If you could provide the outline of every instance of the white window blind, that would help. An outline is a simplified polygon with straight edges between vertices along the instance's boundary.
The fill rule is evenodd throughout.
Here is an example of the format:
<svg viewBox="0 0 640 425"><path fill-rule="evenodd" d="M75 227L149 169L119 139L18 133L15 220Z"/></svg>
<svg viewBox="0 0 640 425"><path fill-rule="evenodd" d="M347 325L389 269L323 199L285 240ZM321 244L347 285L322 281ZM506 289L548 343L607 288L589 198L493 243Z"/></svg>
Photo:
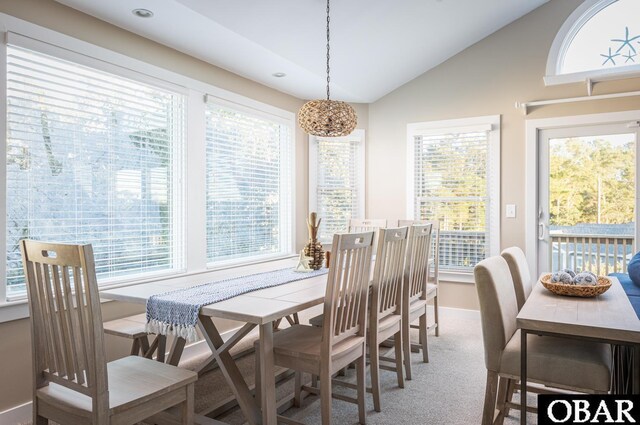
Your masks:
<svg viewBox="0 0 640 425"><path fill-rule="evenodd" d="M320 241L330 242L334 234L347 231L350 218L364 218L364 139L362 130L357 130L347 137L330 138L310 137L310 210L317 212L322 221L319 234Z"/></svg>
<svg viewBox="0 0 640 425"><path fill-rule="evenodd" d="M292 226L291 211L291 128L277 119L260 114L253 114L209 100L206 107L207 215L206 219L207 245L207 261L211 264L246 259L291 254L291 230Z"/></svg>
<svg viewBox="0 0 640 425"><path fill-rule="evenodd" d="M480 261L489 255L493 237L496 233L492 228L490 215L494 207L491 203L500 201L490 195L498 190L496 180L491 174L494 168L490 161L491 139L491 130L467 129L454 130L414 132L413 137L413 147L414 195L413 205L415 218L425 220L438 220L441 226L440 241L440 265L443 270L468 272Z"/></svg>
<svg viewBox="0 0 640 425"><path fill-rule="evenodd" d="M71 243L93 243L98 279L100 283L139 275L165 273L182 267L178 210L181 190L177 183L181 170L180 154L183 144L183 97L179 94L18 47L8 46L7 55L7 260L8 296L25 291L19 244L21 238Z"/></svg>

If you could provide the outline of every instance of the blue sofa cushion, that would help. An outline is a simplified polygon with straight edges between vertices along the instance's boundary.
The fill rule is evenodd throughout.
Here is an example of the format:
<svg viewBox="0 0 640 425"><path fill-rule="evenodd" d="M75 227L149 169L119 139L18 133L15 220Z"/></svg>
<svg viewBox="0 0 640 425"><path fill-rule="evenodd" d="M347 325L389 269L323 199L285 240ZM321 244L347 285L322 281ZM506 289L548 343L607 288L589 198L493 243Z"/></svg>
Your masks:
<svg viewBox="0 0 640 425"><path fill-rule="evenodd" d="M640 252L638 252L630 261L628 265L628 273L630 278L636 285L640 287Z"/></svg>
<svg viewBox="0 0 640 425"><path fill-rule="evenodd" d="M629 275L624 273L610 273L609 276L616 277L620 282L624 289L626 294L631 297L632 296L640 297L640 286L636 285L631 279Z"/></svg>

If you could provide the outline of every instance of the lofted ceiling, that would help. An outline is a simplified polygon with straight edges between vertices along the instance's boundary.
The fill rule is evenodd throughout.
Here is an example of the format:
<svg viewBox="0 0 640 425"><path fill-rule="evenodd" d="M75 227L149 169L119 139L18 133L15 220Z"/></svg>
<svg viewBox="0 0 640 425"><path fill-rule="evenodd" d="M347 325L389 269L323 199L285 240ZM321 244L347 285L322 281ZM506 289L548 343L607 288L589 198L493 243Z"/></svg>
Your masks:
<svg viewBox="0 0 640 425"><path fill-rule="evenodd" d="M250 79L303 99L325 97L326 0L55 0L61 3L140 35ZM367 103L374 101L547 2L547 0L335 0L331 3L331 90L333 99ZM141 19L132 13L134 8L145 8L154 12L153 18ZM281 72L287 75L278 79L272 74Z"/></svg>

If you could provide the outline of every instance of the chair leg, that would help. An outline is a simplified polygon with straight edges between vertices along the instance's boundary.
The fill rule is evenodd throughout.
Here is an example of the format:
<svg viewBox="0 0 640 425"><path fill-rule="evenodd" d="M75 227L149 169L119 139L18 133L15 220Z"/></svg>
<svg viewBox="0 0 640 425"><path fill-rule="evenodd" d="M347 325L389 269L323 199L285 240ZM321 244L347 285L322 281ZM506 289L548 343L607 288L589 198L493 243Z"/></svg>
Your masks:
<svg viewBox="0 0 640 425"><path fill-rule="evenodd" d="M439 310L438 305L438 297L437 294L434 298L434 311L436 328L435 329L435 335L437 338L440 334Z"/></svg>
<svg viewBox="0 0 640 425"><path fill-rule="evenodd" d="M485 396L482 420L482 425L492 425L493 423L495 413L497 392L498 388L498 373L491 371L487 371L487 379L485 392Z"/></svg>
<svg viewBox="0 0 640 425"><path fill-rule="evenodd" d="M366 393L366 359L364 351L363 356L359 358L356 362L357 386L358 387L357 394L359 421L360 424L365 425L366 419L365 395Z"/></svg>
<svg viewBox="0 0 640 425"><path fill-rule="evenodd" d="M302 372L296 371L295 370L295 375L294 402L294 407L300 408L299 407L301 406L302 376L303 376Z"/></svg>
<svg viewBox="0 0 640 425"><path fill-rule="evenodd" d="M404 388L404 380L403 359L402 338L402 334L401 329L394 336L395 355L396 363L396 369L398 384L399 388Z"/></svg>
<svg viewBox="0 0 640 425"><path fill-rule="evenodd" d="M36 403L33 403L33 425L48 425L49 422L47 418L44 417L37 414L37 407Z"/></svg>
<svg viewBox="0 0 640 425"><path fill-rule="evenodd" d="M372 390L374 409L377 413L381 411L380 393L380 387L379 376L380 372L379 363L379 347L377 339L374 334L370 339L369 343L370 365L371 384Z"/></svg>
<svg viewBox="0 0 640 425"><path fill-rule="evenodd" d="M511 379L509 382L507 389L507 400L508 402L512 402L516 389L517 380ZM509 416L510 412L510 408L506 406L505 407L505 417Z"/></svg>
<svg viewBox="0 0 640 425"><path fill-rule="evenodd" d="M194 425L194 385L193 383L186 386L186 400L182 404L182 410L181 414L182 420L182 425Z"/></svg>
<svg viewBox="0 0 640 425"><path fill-rule="evenodd" d="M322 425L331 425L332 419L332 383L331 374L328 369L321 370L320 383L321 411Z"/></svg>
<svg viewBox="0 0 640 425"><path fill-rule="evenodd" d="M419 330L421 337L421 342L423 358L423 363L429 363L428 340L427 317L426 308L425 310L425 314L419 318Z"/></svg>
<svg viewBox="0 0 640 425"><path fill-rule="evenodd" d="M261 392L262 385L261 382L261 378L260 355L260 350L256 349L254 354L255 358L255 381L254 398L256 403L260 408L262 399Z"/></svg>
<svg viewBox="0 0 640 425"><path fill-rule="evenodd" d="M408 318L403 318L402 323L402 338L404 350L404 362L406 374L406 380L412 380L411 361L411 350L410 327L411 323L408 323Z"/></svg>
<svg viewBox="0 0 640 425"><path fill-rule="evenodd" d="M498 387L497 400L497 404L498 416L493 423L496 425L502 425L504 421L506 404L508 395L509 384L510 380L506 378L499 378Z"/></svg>
<svg viewBox="0 0 640 425"><path fill-rule="evenodd" d="M315 388L319 387L318 386L318 376L314 374L312 376L311 386Z"/></svg>

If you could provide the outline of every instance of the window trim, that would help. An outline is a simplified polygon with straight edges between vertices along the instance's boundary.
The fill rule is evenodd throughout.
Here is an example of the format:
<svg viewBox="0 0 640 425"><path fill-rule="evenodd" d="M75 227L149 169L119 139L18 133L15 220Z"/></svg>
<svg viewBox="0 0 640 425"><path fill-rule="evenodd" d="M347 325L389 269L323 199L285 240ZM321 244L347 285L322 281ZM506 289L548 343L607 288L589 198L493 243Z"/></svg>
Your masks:
<svg viewBox="0 0 640 425"><path fill-rule="evenodd" d="M447 131L489 131L488 162L487 176L489 204L488 208L490 241L489 242L489 255L498 255L500 251L501 190L500 185L501 177L501 115L487 116L413 123L407 124L407 172L406 176L407 196L406 215L408 219L415 219L415 168L414 139L416 135L433 134L441 134ZM472 272L456 271L441 271L441 280L467 282Z"/></svg>
<svg viewBox="0 0 640 425"><path fill-rule="evenodd" d="M78 39L0 12L0 32L4 36L0 42L0 116L7 116L6 96L7 90L6 77L6 48L8 39L25 41L32 49L38 51L138 81L184 94L185 122L185 142L181 153L183 170L179 180L181 186L190 188L183 191L182 205L176 206L184 211L182 236L178 248L183 250L183 262L181 270L172 270L164 274L107 282L101 289L184 278L221 269L265 262L276 258L254 258L235 264L219 264L212 268L206 265L206 236L204 231L206 224L206 201L204 192L206 171L205 148L205 96L212 96L231 104L236 108L245 108L253 113L261 113L285 122L291 127L290 176L291 194L296 192L296 148L295 113L218 87L213 85ZM6 282L0 282L0 323L28 316L26 298L6 300ZM0 225L6 227L6 160L0 162L0 175L2 179L0 194ZM289 237L293 249L296 236L295 203L291 202ZM0 154L6 159L6 119L0 119ZM6 261L0 261L0 275L6 275ZM0 235L0 246L6 247L6 231ZM293 253L281 255L277 258L289 258Z"/></svg>
<svg viewBox="0 0 640 425"><path fill-rule="evenodd" d="M359 203L358 216L353 218L365 218L366 188L366 131L363 129L355 129L350 135L334 139L341 139L346 141L358 137L360 146L357 160L359 166L358 181L358 199ZM318 170L317 163L318 159L317 144L318 137L311 135L309 137L309 165L308 169L309 183L309 212L317 211L318 205L317 193L318 175ZM331 240L320 240L321 243L331 243Z"/></svg>
<svg viewBox="0 0 640 425"><path fill-rule="evenodd" d="M601 81L613 80L640 77L640 64L632 65L622 68L614 68L567 73L560 73L561 63L574 37L589 20L605 8L618 0L587 0L572 12L563 24L556 35L549 52L544 79L545 86L549 86L583 82L591 83Z"/></svg>

